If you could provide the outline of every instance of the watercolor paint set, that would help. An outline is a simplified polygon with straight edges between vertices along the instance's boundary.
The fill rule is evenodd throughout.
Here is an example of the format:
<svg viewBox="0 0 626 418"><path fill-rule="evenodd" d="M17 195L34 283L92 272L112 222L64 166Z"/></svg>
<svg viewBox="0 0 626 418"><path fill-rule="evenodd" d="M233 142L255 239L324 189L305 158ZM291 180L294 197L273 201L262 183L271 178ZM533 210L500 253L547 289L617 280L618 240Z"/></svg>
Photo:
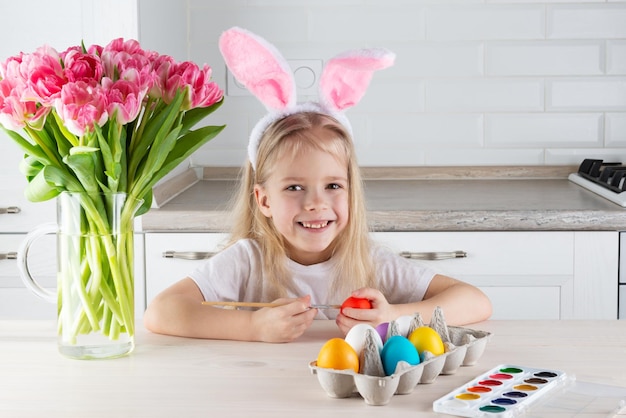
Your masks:
<svg viewBox="0 0 626 418"><path fill-rule="evenodd" d="M504 364L496 367L461 386L433 403L433 411L464 417L485 417L504 418L515 417L527 412L530 406L550 392L557 388L562 387L568 382L568 376L564 372L555 370L541 369Z"/></svg>

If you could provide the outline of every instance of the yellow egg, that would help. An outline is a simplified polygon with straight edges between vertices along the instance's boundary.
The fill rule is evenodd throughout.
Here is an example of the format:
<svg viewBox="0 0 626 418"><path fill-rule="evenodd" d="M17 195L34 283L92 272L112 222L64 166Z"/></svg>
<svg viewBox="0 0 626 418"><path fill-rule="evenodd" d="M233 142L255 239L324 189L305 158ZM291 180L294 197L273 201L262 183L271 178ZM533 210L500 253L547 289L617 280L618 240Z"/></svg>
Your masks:
<svg viewBox="0 0 626 418"><path fill-rule="evenodd" d="M317 367L328 368L338 370L352 370L357 374L359 371L359 357L355 350L342 338L334 338L327 341L322 347L317 358Z"/></svg>
<svg viewBox="0 0 626 418"><path fill-rule="evenodd" d="M417 327L409 336L409 339L421 355L423 351L427 351L436 356L443 354L445 350L443 342L439 334L434 329L427 326Z"/></svg>

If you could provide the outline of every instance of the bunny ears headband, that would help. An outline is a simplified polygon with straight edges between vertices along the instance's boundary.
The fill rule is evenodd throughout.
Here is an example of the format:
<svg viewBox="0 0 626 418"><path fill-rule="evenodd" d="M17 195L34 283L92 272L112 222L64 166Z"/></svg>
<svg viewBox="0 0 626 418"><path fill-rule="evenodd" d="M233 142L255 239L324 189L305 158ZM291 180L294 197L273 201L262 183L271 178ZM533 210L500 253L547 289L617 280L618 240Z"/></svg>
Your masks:
<svg viewBox="0 0 626 418"><path fill-rule="evenodd" d="M303 112L315 112L329 115L335 118L352 134L351 125L343 112L358 103L365 93L375 71L389 67L394 64L395 54L384 49L371 49L347 51L329 60L324 67L319 83L319 102L297 103L295 79L287 61L275 47L262 38L242 28L233 27L222 34L219 40L219 47L227 66L237 80L265 105L269 113L258 122L251 132L248 148L248 157L255 171L257 151L261 137L267 128L274 122L292 114Z"/></svg>

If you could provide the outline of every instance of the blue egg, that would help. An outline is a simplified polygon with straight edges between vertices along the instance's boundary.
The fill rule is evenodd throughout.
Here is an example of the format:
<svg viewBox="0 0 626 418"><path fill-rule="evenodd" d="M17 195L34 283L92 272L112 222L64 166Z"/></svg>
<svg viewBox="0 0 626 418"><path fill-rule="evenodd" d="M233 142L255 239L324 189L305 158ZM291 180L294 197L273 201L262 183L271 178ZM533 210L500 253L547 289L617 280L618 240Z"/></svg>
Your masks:
<svg viewBox="0 0 626 418"><path fill-rule="evenodd" d="M391 375L395 372L398 362L404 361L411 365L416 365L420 363L420 358L416 348L405 336L395 335L388 339L384 345L381 354L381 358L384 370L386 375Z"/></svg>

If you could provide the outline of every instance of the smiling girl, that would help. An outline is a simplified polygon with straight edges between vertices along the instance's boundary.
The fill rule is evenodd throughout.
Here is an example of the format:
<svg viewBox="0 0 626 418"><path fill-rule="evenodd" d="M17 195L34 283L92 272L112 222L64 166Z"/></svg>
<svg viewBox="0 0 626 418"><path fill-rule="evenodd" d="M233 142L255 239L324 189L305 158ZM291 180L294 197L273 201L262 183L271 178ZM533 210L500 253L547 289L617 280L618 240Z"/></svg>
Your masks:
<svg viewBox="0 0 626 418"><path fill-rule="evenodd" d="M153 332L191 337L274 342L290 342L302 335L314 319L334 319L343 333L360 322L375 325L419 311L426 322L437 305L443 308L449 325L462 325L486 319L491 315L491 302L481 291L473 286L435 272L425 266L394 253L371 242L368 228L362 183L349 123L340 111L340 102L354 105L362 95L370 79L362 74L391 65L387 54L368 61L359 54L357 62L342 60L339 69L327 64L339 78L341 86L350 81L350 69L358 69L356 84L351 86L347 94L357 93L358 97L347 97L336 90L324 95L326 101L334 100L335 106L312 104L297 105L288 100L256 125L251 136L248 160L244 166L230 244L185 278L159 294L150 304L144 316L145 326ZM222 36L221 47L229 68L237 68L240 63L228 52L250 55L274 52L261 38L235 27ZM234 310L201 305L204 301L281 302L282 306L252 310ZM339 304L349 296L369 299L373 309L322 310L311 308L311 304ZM248 80L252 92L265 103L280 101L279 77L272 79L271 87ZM248 63L255 73L234 73L245 80L250 74L263 73L258 60ZM322 84L328 87L334 84L322 77Z"/></svg>

